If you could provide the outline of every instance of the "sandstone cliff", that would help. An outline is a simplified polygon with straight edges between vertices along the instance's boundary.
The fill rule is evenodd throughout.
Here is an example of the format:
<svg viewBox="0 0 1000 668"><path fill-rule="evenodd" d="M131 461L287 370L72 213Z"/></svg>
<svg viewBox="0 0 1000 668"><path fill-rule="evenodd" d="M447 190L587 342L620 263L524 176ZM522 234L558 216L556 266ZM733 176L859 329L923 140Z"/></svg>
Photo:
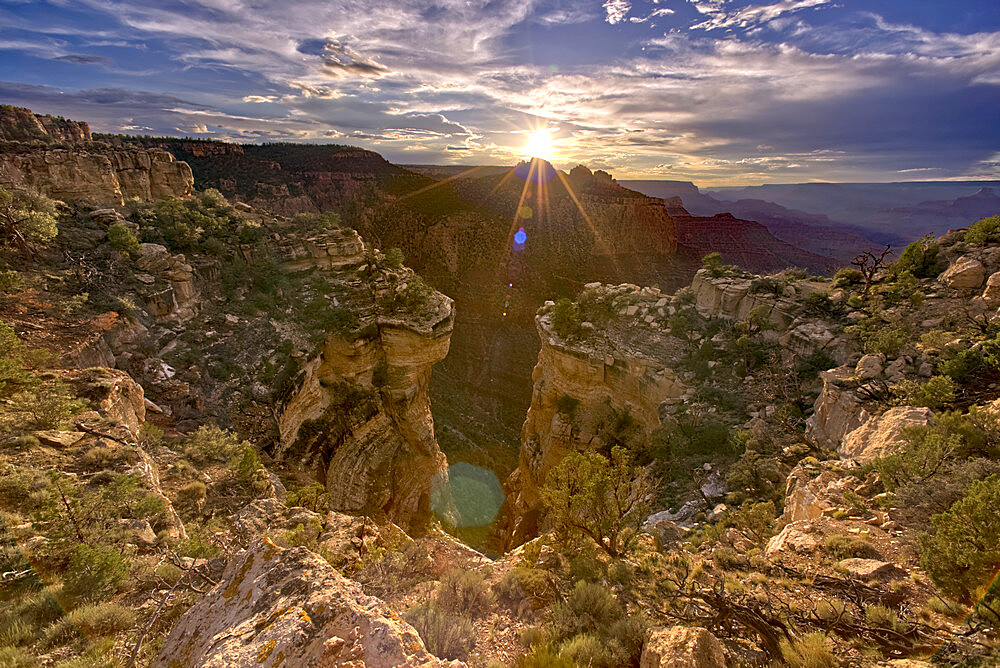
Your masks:
<svg viewBox="0 0 1000 668"><path fill-rule="evenodd" d="M3 106L0 114L0 185L37 190L55 199L89 204L120 205L129 197L146 201L190 194L194 183L191 168L165 150L118 147L93 141L87 124L33 114L29 110Z"/></svg>
<svg viewBox="0 0 1000 668"><path fill-rule="evenodd" d="M589 322L589 335L568 340L554 330L552 306L543 307L535 320L542 346L534 372L532 400L521 433L522 444L517 468L505 484L507 498L497 523L505 547L516 546L536 536L545 527L540 489L549 470L569 452L582 449L600 449L608 446L607 424L617 415L628 415L645 439L659 424L664 405L678 402L685 389L675 372L665 365L678 356L680 346L661 325L669 299L657 290L632 286L606 287L592 284L587 294L621 309L621 329L610 324L597 333Z"/></svg>
<svg viewBox="0 0 1000 668"><path fill-rule="evenodd" d="M388 518L404 526L417 527L430 517L432 496L436 492L447 494L447 462L435 438L428 391L432 365L447 356L454 315L451 300L439 295L436 301L426 305L417 319L389 313L372 317L359 336L329 335L319 354L304 365L301 383L283 407L278 425L280 436L277 456L314 470L325 479L332 507L347 512L385 513ZM447 502L437 510L447 510Z"/></svg>

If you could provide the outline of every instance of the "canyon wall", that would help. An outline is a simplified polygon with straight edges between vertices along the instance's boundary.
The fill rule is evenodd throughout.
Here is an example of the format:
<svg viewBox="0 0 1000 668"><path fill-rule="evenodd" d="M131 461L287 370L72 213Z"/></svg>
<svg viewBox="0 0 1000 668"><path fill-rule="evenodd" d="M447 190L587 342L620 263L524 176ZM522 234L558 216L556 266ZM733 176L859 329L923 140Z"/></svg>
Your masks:
<svg viewBox="0 0 1000 668"><path fill-rule="evenodd" d="M332 507L347 512L384 513L391 520L406 527L414 527L429 519L434 493L440 490L447 495L447 462L436 441L428 391L432 365L446 357L454 318L452 301L440 295L432 318L419 325L400 318L377 318L376 325L358 338L350 339L335 335L328 337L320 353L304 365L302 383L283 407L279 422L280 443L276 453L278 457L323 475Z"/></svg>
<svg viewBox="0 0 1000 668"><path fill-rule="evenodd" d="M93 141L88 124L33 114L28 110L5 106L0 109L0 186L37 190L55 199L85 204L111 206L123 204L125 199L132 198L148 201L173 196L186 196L192 192L194 182L191 168L163 149L144 149L133 146L115 146Z"/></svg>
<svg viewBox="0 0 1000 668"><path fill-rule="evenodd" d="M544 527L540 490L549 471L568 453L576 450L608 448L606 427L619 415L629 415L645 439L660 424L661 406L678 402L686 389L677 375L665 365L675 356L674 346L663 330L654 322L669 300L657 290L626 285L614 288L592 287L613 294L623 304L633 299L646 306L623 306L623 321L639 325L647 335L639 346L625 344L631 335L609 329L584 339L567 340L556 333L552 321L551 303L542 309L535 320L542 346L532 375L533 387L531 402L522 429L518 465L505 484L507 497L496 526L499 539L506 550L536 536Z"/></svg>

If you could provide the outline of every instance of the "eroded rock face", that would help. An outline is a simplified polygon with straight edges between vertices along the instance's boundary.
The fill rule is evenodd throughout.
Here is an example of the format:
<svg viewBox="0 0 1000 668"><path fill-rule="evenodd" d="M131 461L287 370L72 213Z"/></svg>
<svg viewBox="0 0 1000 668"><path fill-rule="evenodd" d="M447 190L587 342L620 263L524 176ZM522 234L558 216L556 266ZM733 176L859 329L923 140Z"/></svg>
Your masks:
<svg viewBox="0 0 1000 668"><path fill-rule="evenodd" d="M359 585L344 577L319 556L302 547L282 550L270 542L259 542L230 561L218 585L182 616L168 637L152 666L175 668L196 666L215 667L255 665L266 666L337 666L374 668L459 665L442 661L429 654L415 630L392 613L377 599L364 594Z"/></svg>
<svg viewBox="0 0 1000 668"><path fill-rule="evenodd" d="M536 536L542 522L540 489L549 470L571 451L579 447L600 448L602 441L596 432L600 418L611 410L629 413L647 435L660 424L658 407L665 401L676 401L685 389L674 373L655 357L624 348L612 352L567 345L554 334L549 314L536 316L536 325L543 344L532 376L533 384L532 402L522 429L522 442L518 466L505 485L507 497L499 518L498 527L507 547L516 546ZM567 399L574 405L570 414L565 410Z"/></svg>
<svg viewBox="0 0 1000 668"><path fill-rule="evenodd" d="M982 296L988 306L993 307L1000 306L1000 272L995 272L988 277Z"/></svg>
<svg viewBox="0 0 1000 668"><path fill-rule="evenodd" d="M86 122L81 122L45 115L32 113L29 109L4 105L0 105L0 140L26 142L55 142L73 144L88 142L92 140L90 128Z"/></svg>
<svg viewBox="0 0 1000 668"><path fill-rule="evenodd" d="M814 413L806 420L806 437L815 441L817 445L830 449L837 447L846 435L859 427L869 418L869 414L863 407L853 391L842 386L842 382L853 376L855 370L845 366L821 372L823 388L814 405Z"/></svg>
<svg viewBox="0 0 1000 668"><path fill-rule="evenodd" d="M194 282L195 273L183 254L172 254L162 245L150 243L143 243L136 264L137 268L153 277L154 281L144 294L144 298L152 315L158 318L172 318L183 321L191 317L197 309L199 294ZM158 285L155 279L160 279Z"/></svg>
<svg viewBox="0 0 1000 668"><path fill-rule="evenodd" d="M43 115L32 114L30 110L4 106L0 111L0 185L17 188L37 190L55 199L78 203L101 205L122 205L125 199L134 197L146 201L190 194L193 188L193 175L188 163L178 161L168 151L156 148L145 149L94 142L87 124Z"/></svg>
<svg viewBox="0 0 1000 668"><path fill-rule="evenodd" d="M860 426L846 435L838 448L838 453L843 459L852 458L862 464L894 452L902 440L903 430L908 427L923 426L929 422L932 413L931 409L909 406L900 406L889 409L881 415L870 418Z"/></svg>
<svg viewBox="0 0 1000 668"><path fill-rule="evenodd" d="M286 403L279 421L280 441L277 456L288 459L296 458L307 467L314 467L325 477L332 508L347 512L385 512L390 520L411 528L429 518L433 487L447 483L447 462L437 443L427 391L432 365L444 358L448 351L454 316L451 300L440 294L435 307L428 310L422 324L399 317L378 316L368 333L350 341L338 335L329 336L320 354L305 364L301 386Z"/></svg>
<svg viewBox="0 0 1000 668"><path fill-rule="evenodd" d="M640 668L725 668L727 664L724 649L720 641L706 629L680 626L657 628L650 631L640 659Z"/></svg>

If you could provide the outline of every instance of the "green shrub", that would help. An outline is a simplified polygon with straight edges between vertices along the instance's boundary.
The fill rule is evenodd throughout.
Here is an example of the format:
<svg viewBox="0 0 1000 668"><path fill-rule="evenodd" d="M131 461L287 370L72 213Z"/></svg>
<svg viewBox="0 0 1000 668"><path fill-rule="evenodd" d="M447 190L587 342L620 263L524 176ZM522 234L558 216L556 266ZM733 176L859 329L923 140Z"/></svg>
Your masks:
<svg viewBox="0 0 1000 668"><path fill-rule="evenodd" d="M0 243L9 248L25 252L35 252L46 246L58 234L57 219L57 202L35 191L9 190L0 185L0 234Z"/></svg>
<svg viewBox="0 0 1000 668"><path fill-rule="evenodd" d="M843 267L837 271L834 276L833 287L838 288L862 284L864 281L864 276L860 270L849 267Z"/></svg>
<svg viewBox="0 0 1000 668"><path fill-rule="evenodd" d="M979 245L990 243L1000 242L1000 215L981 219L970 225L965 234L964 241L967 243Z"/></svg>
<svg viewBox="0 0 1000 668"><path fill-rule="evenodd" d="M108 227L107 237L109 244L118 251L126 255L133 257L138 256L141 251L141 247L139 241L126 225L120 223L116 223Z"/></svg>
<svg viewBox="0 0 1000 668"><path fill-rule="evenodd" d="M935 531L921 536L921 565L944 593L957 598L964 603L971 603L990 583L1000 568L1000 546L996 539L1000 532L1000 514L996 513L1000 505L1000 474L972 484L960 500L947 511L931 517Z"/></svg>
<svg viewBox="0 0 1000 668"><path fill-rule="evenodd" d="M853 623L853 616L846 603L837 598L828 600L822 599L816 603L814 612L817 617L825 622L832 623L839 621L849 623Z"/></svg>
<svg viewBox="0 0 1000 668"><path fill-rule="evenodd" d="M735 272L737 268L733 265L726 265L722 263L723 258L719 252L713 252L706 255L702 260L702 268L711 276L716 278L729 275Z"/></svg>
<svg viewBox="0 0 1000 668"><path fill-rule="evenodd" d="M579 331L580 325L579 315L576 305L569 299L565 297L558 300L554 305L552 309L551 321L555 331L560 337L565 338L576 335Z"/></svg>
<svg viewBox="0 0 1000 668"><path fill-rule="evenodd" d="M589 666L593 668L609 668L614 665L612 656L603 640L592 634L579 634L565 641L560 645L559 656L569 659L574 666Z"/></svg>
<svg viewBox="0 0 1000 668"><path fill-rule="evenodd" d="M782 639L780 646L780 650L785 663L792 668L836 668L838 662L832 650L832 645L827 637L821 633L808 633L793 641Z"/></svg>
<svg viewBox="0 0 1000 668"><path fill-rule="evenodd" d="M321 483L314 483L289 492L286 498L286 504L292 507L297 506L304 507L315 512L322 513L326 513L329 509L329 496L325 486Z"/></svg>
<svg viewBox="0 0 1000 668"><path fill-rule="evenodd" d="M74 626L87 637L112 635L130 629L136 623L136 613L131 609L115 603L100 603L78 607L67 614L66 621Z"/></svg>
<svg viewBox="0 0 1000 668"><path fill-rule="evenodd" d="M567 639L582 633L602 633L623 617L623 610L611 591L600 584L578 581L565 602L556 602L552 607L550 622L553 635L557 640Z"/></svg>
<svg viewBox="0 0 1000 668"><path fill-rule="evenodd" d="M263 465L256 449L247 442L236 464L236 471L238 479L248 482L252 482L259 471L263 471Z"/></svg>
<svg viewBox="0 0 1000 668"><path fill-rule="evenodd" d="M199 481L192 481L178 490L177 497L178 504L182 506L194 509L200 509L205 503L207 496L207 488L205 484Z"/></svg>
<svg viewBox="0 0 1000 668"><path fill-rule="evenodd" d="M947 267L941 261L938 256L940 248L931 233L924 237L908 245L900 256L892 266L890 271L896 276L900 276L904 273L908 273L917 278L935 278Z"/></svg>
<svg viewBox="0 0 1000 668"><path fill-rule="evenodd" d="M880 353L892 358L897 356L902 348L909 341L909 333L905 328L886 325L882 328L878 329L870 334L864 341L865 351L871 354L878 354Z"/></svg>
<svg viewBox="0 0 1000 668"><path fill-rule="evenodd" d="M129 564L125 557L115 550L101 547L92 547L80 544L76 547L71 556L64 580L64 592L73 599L79 600L100 601L116 593L127 577L129 570Z"/></svg>
<svg viewBox="0 0 1000 668"><path fill-rule="evenodd" d="M940 362L937 367L938 373L951 379L957 384L967 386L972 384L979 378L985 374L996 370L996 364L984 354L984 349L969 348L960 351L951 358Z"/></svg>
<svg viewBox="0 0 1000 668"><path fill-rule="evenodd" d="M954 402L956 395L956 386L953 380L946 376L934 376L928 380L914 387L909 387L906 393L907 403L914 406L931 408L938 410Z"/></svg>
<svg viewBox="0 0 1000 668"><path fill-rule="evenodd" d="M881 628L892 630L898 633L905 633L910 626L900 619L898 613L894 610L888 607L878 604L865 607L865 617L867 622L872 625Z"/></svg>
<svg viewBox="0 0 1000 668"><path fill-rule="evenodd" d="M8 646L6 647L0 647L0 665L4 668L35 668L40 665L39 661L30 653L20 648Z"/></svg>
<svg viewBox="0 0 1000 668"><path fill-rule="evenodd" d="M446 611L463 615L474 619L490 612L495 603L495 598L489 586L482 575L475 571L454 569L445 573L440 582L436 597L436 605Z"/></svg>
<svg viewBox="0 0 1000 668"><path fill-rule="evenodd" d="M196 432L184 439L181 446L184 452L195 461L206 462L212 461L219 462L227 462L238 456L243 455L247 448L251 447L248 442L240 440L234 435L213 425L201 425Z"/></svg>
<svg viewBox="0 0 1000 668"><path fill-rule="evenodd" d="M826 538L824 543L826 550L838 559L859 558L880 559L881 555L875 547L868 541L858 536L846 535L834 535Z"/></svg>
<svg viewBox="0 0 1000 668"><path fill-rule="evenodd" d="M560 655L548 644L542 643L531 646L532 650L517 660L517 668L575 668L574 662L568 658Z"/></svg>
<svg viewBox="0 0 1000 668"><path fill-rule="evenodd" d="M449 613L433 605L422 604L411 608L404 613L403 618L415 628L430 653L440 658L450 660L465 660L474 647L476 638L472 623L467 618Z"/></svg>
<svg viewBox="0 0 1000 668"><path fill-rule="evenodd" d="M391 247L385 253L385 261L387 266L393 269L400 269L403 267L405 259L404 255L401 249L397 247Z"/></svg>

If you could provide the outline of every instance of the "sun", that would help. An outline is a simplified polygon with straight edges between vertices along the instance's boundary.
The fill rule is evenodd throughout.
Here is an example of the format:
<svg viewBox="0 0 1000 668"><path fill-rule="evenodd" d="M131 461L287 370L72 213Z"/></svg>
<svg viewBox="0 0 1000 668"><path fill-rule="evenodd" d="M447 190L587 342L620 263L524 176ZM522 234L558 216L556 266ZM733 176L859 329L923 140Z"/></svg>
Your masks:
<svg viewBox="0 0 1000 668"><path fill-rule="evenodd" d="M546 160L550 160L554 157L555 153L553 145L553 139L548 129L542 128L533 130L528 133L528 140L523 150L527 157L539 158Z"/></svg>

